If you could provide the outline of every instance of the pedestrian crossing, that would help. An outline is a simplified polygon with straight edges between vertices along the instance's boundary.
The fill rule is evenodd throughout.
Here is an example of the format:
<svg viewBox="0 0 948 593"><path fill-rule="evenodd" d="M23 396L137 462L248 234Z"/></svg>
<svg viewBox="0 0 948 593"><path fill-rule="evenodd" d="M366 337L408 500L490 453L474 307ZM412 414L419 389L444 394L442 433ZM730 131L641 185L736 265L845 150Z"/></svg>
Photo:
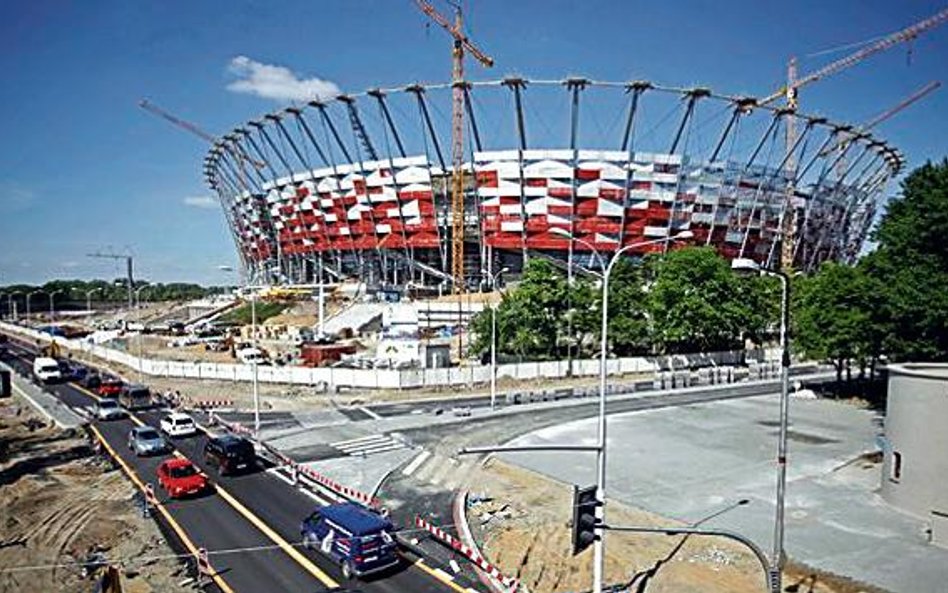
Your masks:
<svg viewBox="0 0 948 593"><path fill-rule="evenodd" d="M380 434L375 434L362 437L330 443L330 446L345 454L352 456L366 456L391 451L408 448L409 446L405 441L392 435Z"/></svg>
<svg viewBox="0 0 948 593"><path fill-rule="evenodd" d="M439 454L433 454L424 450L404 467L402 474L420 482L438 486L450 490L472 487L477 481L479 475L478 466L478 461L471 459L461 460Z"/></svg>

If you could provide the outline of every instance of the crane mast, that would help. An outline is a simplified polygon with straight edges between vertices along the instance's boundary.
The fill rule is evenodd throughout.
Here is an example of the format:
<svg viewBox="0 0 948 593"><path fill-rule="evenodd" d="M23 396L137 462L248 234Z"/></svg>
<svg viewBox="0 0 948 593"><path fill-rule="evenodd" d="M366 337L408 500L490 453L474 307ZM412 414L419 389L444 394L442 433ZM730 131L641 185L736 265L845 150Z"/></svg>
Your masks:
<svg viewBox="0 0 948 593"><path fill-rule="evenodd" d="M786 125L787 170L790 177L787 189L787 194L781 233L781 268L785 270L792 267L793 261L795 233L797 225L797 209L794 204L795 188L795 157L789 153L796 140L795 114L799 106L799 92L800 88L849 68L875 54L900 44L914 40L919 35L936 27L948 20L948 9L944 9L932 16L891 34L847 56L802 77L798 77L796 57L791 57L788 64L787 77L787 84L766 97L758 101L758 105L767 105L781 98L785 99L785 107L789 112Z"/></svg>
<svg viewBox="0 0 948 593"><path fill-rule="evenodd" d="M476 47L463 32L463 20L460 6L455 4L455 19L453 24L443 16L426 0L416 0L416 4L422 12L442 27L453 37L452 58L452 169L451 202L452 209L451 224L452 231L451 246L451 268L455 293L463 293L466 288L464 265L464 240L465 228L463 162L464 156L464 99L465 87L463 62L465 50L475 57L484 67L492 67L493 60Z"/></svg>
<svg viewBox="0 0 948 593"><path fill-rule="evenodd" d="M133 258L131 255L121 255L97 252L86 255L89 257L104 259L124 260L126 262L126 266L128 286L128 308L132 309L134 302Z"/></svg>

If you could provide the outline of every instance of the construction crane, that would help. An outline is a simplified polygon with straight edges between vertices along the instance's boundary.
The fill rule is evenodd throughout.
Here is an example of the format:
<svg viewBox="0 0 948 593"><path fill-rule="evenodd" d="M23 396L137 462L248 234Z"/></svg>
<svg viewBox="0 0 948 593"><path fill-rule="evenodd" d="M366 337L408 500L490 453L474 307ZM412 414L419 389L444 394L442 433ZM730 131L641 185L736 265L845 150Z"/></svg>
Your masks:
<svg viewBox="0 0 948 593"><path fill-rule="evenodd" d="M477 48L463 32L463 21L461 7L456 3L451 3L455 11L454 25L425 0L416 0L416 4L421 11L444 29L453 37L452 104L452 163L453 167L452 190L452 238L451 245L453 286L455 294L465 292L464 253L464 184L463 180L464 136L464 98L465 88L463 58L466 50L486 68L493 67L493 59Z"/></svg>
<svg viewBox="0 0 948 593"><path fill-rule="evenodd" d="M882 112L849 134L850 138L846 139L841 139L838 143L823 150L819 155L822 157L843 148L850 142L852 137L858 134L864 133L892 117L937 89L943 84L939 81L931 81L904 99L894 106Z"/></svg>
<svg viewBox="0 0 948 593"><path fill-rule="evenodd" d="M96 253L87 254L87 257L120 260L126 260L128 291L128 308L132 309L134 302L133 298L134 294L133 265L133 257L130 255L122 255L96 252Z"/></svg>
<svg viewBox="0 0 948 593"><path fill-rule="evenodd" d="M943 9L934 15L889 35L841 59L835 61L807 75L798 78L796 57L790 57L787 74L787 84L768 96L758 101L758 105L767 105L783 97L785 101L785 108L791 113L795 113L799 107L799 89L807 85L854 66L870 56L905 42L910 42L921 34L938 26L948 20L948 9ZM795 188L792 180L787 187L787 205L781 231L782 238L781 267L786 270L792 267L794 248L794 234L797 224L797 209L793 203ZM795 118L787 117L786 142L788 152L796 141ZM794 155L788 155L786 166L788 171L793 171L795 167Z"/></svg>
<svg viewBox="0 0 948 593"><path fill-rule="evenodd" d="M146 99L143 99L137 104L143 109L171 123L176 126L197 136L210 144L214 145L219 143L219 139L203 130L194 124L179 118L150 102ZM258 169L263 169L267 164L251 158L240 146L231 147L231 145L221 143L222 147L233 155L236 160L249 162Z"/></svg>

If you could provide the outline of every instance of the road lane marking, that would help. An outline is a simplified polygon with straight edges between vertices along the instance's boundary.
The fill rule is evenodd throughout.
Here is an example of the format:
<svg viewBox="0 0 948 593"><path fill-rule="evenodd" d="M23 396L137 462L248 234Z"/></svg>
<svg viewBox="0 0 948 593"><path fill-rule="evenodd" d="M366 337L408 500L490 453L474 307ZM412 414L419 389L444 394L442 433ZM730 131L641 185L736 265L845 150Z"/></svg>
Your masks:
<svg viewBox="0 0 948 593"><path fill-rule="evenodd" d="M406 476L411 476L431 455L430 451L425 450L412 460L412 462L402 470L402 474Z"/></svg>
<svg viewBox="0 0 948 593"><path fill-rule="evenodd" d="M359 410L367 415L371 418L375 420L380 420L383 418L379 414L365 407L359 407L358 410Z"/></svg>
<svg viewBox="0 0 948 593"><path fill-rule="evenodd" d="M459 593L468 593L470 589L459 585L446 573L442 570L437 568L431 568L425 563L423 559L419 559L411 565L423 571Z"/></svg>
<svg viewBox="0 0 948 593"><path fill-rule="evenodd" d="M95 425L89 426L99 440L137 487L144 493L146 489L145 485L131 467L121 458L104 437ZM153 505L162 515L191 554L197 557L198 549L184 530L160 501ZM224 593L236 593L218 573L211 573L210 577Z"/></svg>
<svg viewBox="0 0 948 593"><path fill-rule="evenodd" d="M218 495L231 505L234 509L255 526L276 544L302 567L329 588L338 588L340 584L318 567L308 558L296 549L228 492L218 484L217 489Z"/></svg>

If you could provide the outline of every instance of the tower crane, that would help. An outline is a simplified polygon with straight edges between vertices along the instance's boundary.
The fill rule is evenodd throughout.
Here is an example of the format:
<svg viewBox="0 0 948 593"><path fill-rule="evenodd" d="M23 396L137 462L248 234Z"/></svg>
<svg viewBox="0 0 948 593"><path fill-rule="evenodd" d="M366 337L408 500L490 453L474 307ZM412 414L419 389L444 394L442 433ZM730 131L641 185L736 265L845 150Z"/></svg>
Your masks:
<svg viewBox="0 0 948 593"><path fill-rule="evenodd" d="M96 252L94 253L87 254L88 257L104 259L125 260L127 272L128 290L128 308L132 309L134 302L133 296L134 292L133 267L133 257L130 255L122 255L107 253Z"/></svg>
<svg viewBox="0 0 948 593"><path fill-rule="evenodd" d="M465 292L464 253L464 185L463 181L464 117L464 98L465 88L463 58L466 51L476 58L486 68L493 67L493 59L480 50L463 32L463 19L460 4L451 3L455 11L454 24L441 14L426 0L414 0L421 11L450 34L453 38L452 103L452 161L453 169L451 202L452 206L452 239L451 244L453 285L455 293Z"/></svg>
<svg viewBox="0 0 948 593"><path fill-rule="evenodd" d="M809 74L798 78L796 57L791 57L788 66L788 77L787 84L766 97L759 100L757 105L767 105L783 97L785 101L785 108L791 113L795 113L799 106L799 92L800 88L854 66L870 56L905 42L911 42L921 34L938 26L948 20L948 9L943 9L934 15L889 35L845 57L835 61ZM781 267L785 269L792 267L794 248L794 234L797 224L797 209L793 203L795 188L792 180L787 189L787 203L781 232L782 238ZM788 152L796 140L795 120L790 116L787 120L786 139ZM787 169L793 171L795 167L795 158L789 154L786 163Z"/></svg>
<svg viewBox="0 0 948 593"><path fill-rule="evenodd" d="M200 138L213 145L219 143L219 139L203 130L194 124L177 117L145 99L143 99L137 104L143 109ZM228 144L222 144L222 147L233 155L236 160L250 162L256 169L262 169L267 165L250 157L243 149L238 146L233 147Z"/></svg>
<svg viewBox="0 0 948 593"><path fill-rule="evenodd" d="M851 135L863 133L871 129L892 117L919 100L941 87L942 83L939 81L931 81L892 107L882 112L852 132ZM852 139L844 139L820 152L820 156L824 156L845 147Z"/></svg>

